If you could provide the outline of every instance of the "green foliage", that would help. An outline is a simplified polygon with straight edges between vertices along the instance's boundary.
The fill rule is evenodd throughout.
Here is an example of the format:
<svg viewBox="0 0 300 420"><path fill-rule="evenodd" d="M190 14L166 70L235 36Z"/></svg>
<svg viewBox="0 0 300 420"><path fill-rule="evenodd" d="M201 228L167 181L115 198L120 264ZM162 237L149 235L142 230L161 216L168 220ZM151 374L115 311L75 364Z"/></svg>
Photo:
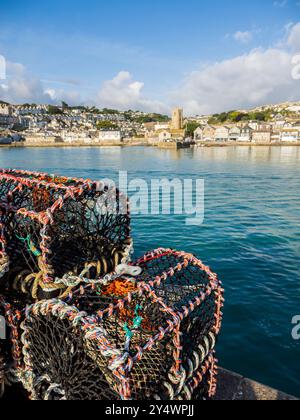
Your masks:
<svg viewBox="0 0 300 420"><path fill-rule="evenodd" d="M102 114L107 115L111 115L120 114L120 112L118 110L105 108L99 112Z"/></svg>
<svg viewBox="0 0 300 420"><path fill-rule="evenodd" d="M153 114L148 114L134 118L134 121L141 124L146 123L150 123L155 122L159 123L160 122L169 122L170 120L170 118L168 116L156 113L151 113Z"/></svg>
<svg viewBox="0 0 300 420"><path fill-rule="evenodd" d="M262 122L266 122L270 120L272 114L272 110L268 109L260 112L253 112L245 113L237 111L223 112L225 113L217 114L213 115L208 122L209 124L214 125L222 124L227 123L237 123L242 121L246 122L252 120Z"/></svg>
<svg viewBox="0 0 300 420"><path fill-rule="evenodd" d="M49 115L62 115L63 113L63 111L59 108L55 106L49 105L48 107L48 111Z"/></svg>
<svg viewBox="0 0 300 420"><path fill-rule="evenodd" d="M26 103L22 105L22 107L26 107L27 108L31 107L32 108L36 108L37 106L37 104L33 103L29 104L31 103Z"/></svg>
<svg viewBox="0 0 300 420"><path fill-rule="evenodd" d="M131 112L129 111L124 113L125 120L132 122L134 119Z"/></svg>
<svg viewBox="0 0 300 420"><path fill-rule="evenodd" d="M118 125L109 121L98 121L96 125L99 130L117 130L119 128Z"/></svg>
<svg viewBox="0 0 300 420"><path fill-rule="evenodd" d="M195 122L188 122L185 126L187 136L189 137L193 137L194 136L194 132L199 126L200 128L200 124L199 124Z"/></svg>
<svg viewBox="0 0 300 420"><path fill-rule="evenodd" d="M73 107L69 107L70 110L79 110L85 112L89 111L87 110L89 109L84 106L75 106Z"/></svg>

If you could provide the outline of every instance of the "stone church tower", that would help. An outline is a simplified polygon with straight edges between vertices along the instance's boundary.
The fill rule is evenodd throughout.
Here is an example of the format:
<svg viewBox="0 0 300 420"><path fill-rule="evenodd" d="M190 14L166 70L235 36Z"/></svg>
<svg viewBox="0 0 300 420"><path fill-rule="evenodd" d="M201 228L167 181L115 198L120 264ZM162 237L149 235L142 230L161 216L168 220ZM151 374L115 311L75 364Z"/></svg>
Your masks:
<svg viewBox="0 0 300 420"><path fill-rule="evenodd" d="M183 110L179 108L177 108L173 110L172 114L172 118L171 129L176 130L182 130L183 128Z"/></svg>

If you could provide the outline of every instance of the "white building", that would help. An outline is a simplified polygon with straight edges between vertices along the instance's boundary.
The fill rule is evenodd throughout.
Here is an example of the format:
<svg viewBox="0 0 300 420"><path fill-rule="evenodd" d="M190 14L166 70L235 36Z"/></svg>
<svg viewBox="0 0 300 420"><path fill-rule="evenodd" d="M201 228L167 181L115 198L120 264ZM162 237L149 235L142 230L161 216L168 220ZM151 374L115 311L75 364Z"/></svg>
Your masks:
<svg viewBox="0 0 300 420"><path fill-rule="evenodd" d="M101 142L122 142L123 138L122 132L119 130L111 130L103 131L105 130L99 132L99 137L98 137Z"/></svg>
<svg viewBox="0 0 300 420"><path fill-rule="evenodd" d="M168 123L157 123L154 127L155 131L165 130L169 130L170 126L170 124Z"/></svg>
<svg viewBox="0 0 300 420"><path fill-rule="evenodd" d="M252 132L253 130L247 125L241 129L241 134L238 140L238 141L245 142L251 142L252 140Z"/></svg>
<svg viewBox="0 0 300 420"><path fill-rule="evenodd" d="M64 142L70 143L77 142L86 143L90 143L91 141L91 137L85 132L80 132L63 130L61 132L61 137Z"/></svg>
<svg viewBox="0 0 300 420"><path fill-rule="evenodd" d="M283 128L280 134L280 141L283 142L298 142L300 139L300 132L297 130L299 129L287 128Z"/></svg>
<svg viewBox="0 0 300 420"><path fill-rule="evenodd" d="M230 130L228 127L224 126L220 127L217 127L215 133L215 141L221 142L225 142L229 140L229 134Z"/></svg>
<svg viewBox="0 0 300 420"><path fill-rule="evenodd" d="M168 131L166 130L159 133L158 138L159 138L159 142L167 141L171 139L172 139L172 134Z"/></svg>
<svg viewBox="0 0 300 420"><path fill-rule="evenodd" d="M231 127L229 131L229 140L232 141L238 141L238 139L239 139L241 135L241 131L240 127L236 126L235 127Z"/></svg>
<svg viewBox="0 0 300 420"><path fill-rule="evenodd" d="M30 106L18 106L17 109L17 114L22 116L27 115L39 115L46 114L48 110L48 107L45 105L38 105L34 106L28 105Z"/></svg>
<svg viewBox="0 0 300 420"><path fill-rule="evenodd" d="M10 106L4 103L0 103L0 114L4 116L10 116L12 112L12 110Z"/></svg>
<svg viewBox="0 0 300 420"><path fill-rule="evenodd" d="M293 105L287 108L287 110L291 112L300 113L300 104L296 105Z"/></svg>
<svg viewBox="0 0 300 420"><path fill-rule="evenodd" d="M203 129L200 127L198 127L194 132L194 140L198 141L199 140L203 140Z"/></svg>

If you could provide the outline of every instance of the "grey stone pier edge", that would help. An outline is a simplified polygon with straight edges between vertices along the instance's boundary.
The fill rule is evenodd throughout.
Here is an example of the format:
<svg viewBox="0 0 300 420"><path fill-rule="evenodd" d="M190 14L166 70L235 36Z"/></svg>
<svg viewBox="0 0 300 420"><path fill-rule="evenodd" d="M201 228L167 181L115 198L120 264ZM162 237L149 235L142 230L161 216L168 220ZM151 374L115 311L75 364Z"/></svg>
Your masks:
<svg viewBox="0 0 300 420"><path fill-rule="evenodd" d="M281 400L288 401L297 401L298 399L253 381L245 378L239 375L221 368L219 371L217 393L215 400L237 400L243 401L247 400L254 401L258 400L261 401L277 401Z"/></svg>

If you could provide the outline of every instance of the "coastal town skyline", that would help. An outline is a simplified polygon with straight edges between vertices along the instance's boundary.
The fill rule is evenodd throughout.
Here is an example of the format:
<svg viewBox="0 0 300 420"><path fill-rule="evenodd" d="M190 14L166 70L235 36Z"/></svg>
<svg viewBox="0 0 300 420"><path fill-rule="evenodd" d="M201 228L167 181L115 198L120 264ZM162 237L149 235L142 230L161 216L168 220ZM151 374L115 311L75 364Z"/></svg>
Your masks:
<svg viewBox="0 0 300 420"><path fill-rule="evenodd" d="M218 0L213 3L189 1L189 7L184 9L179 1L166 1L157 8L148 0L139 6L134 0L125 3L116 0L107 4L91 1L88 8L76 1L71 9L66 1L58 6L56 1L36 7L36 3L29 1L15 5L6 3L1 8L0 55L6 59L6 77L0 80L0 99L12 103L27 103L58 104L63 100L71 105L75 104L114 108L122 110L135 109L147 112L167 113L169 109L179 105L183 107L188 115L217 113L234 109L246 109L258 106L300 99L299 61L300 45L300 6L296 0L255 2L240 5L235 2L222 2Z"/></svg>
<svg viewBox="0 0 300 420"><path fill-rule="evenodd" d="M108 146L122 145L131 146L137 145L150 146L157 146L161 148L185 148L193 146L236 144L246 145L253 144L275 145L282 144L300 144L300 102L290 102L269 106L258 107L251 110L239 110L204 116L186 116L182 108L173 108L170 116L157 113L147 113L133 110L121 111L114 109L77 106L73 107L64 102L60 106L31 104L13 105L0 101L0 144L4 145L27 146L62 146L67 145L76 147L81 145Z"/></svg>

